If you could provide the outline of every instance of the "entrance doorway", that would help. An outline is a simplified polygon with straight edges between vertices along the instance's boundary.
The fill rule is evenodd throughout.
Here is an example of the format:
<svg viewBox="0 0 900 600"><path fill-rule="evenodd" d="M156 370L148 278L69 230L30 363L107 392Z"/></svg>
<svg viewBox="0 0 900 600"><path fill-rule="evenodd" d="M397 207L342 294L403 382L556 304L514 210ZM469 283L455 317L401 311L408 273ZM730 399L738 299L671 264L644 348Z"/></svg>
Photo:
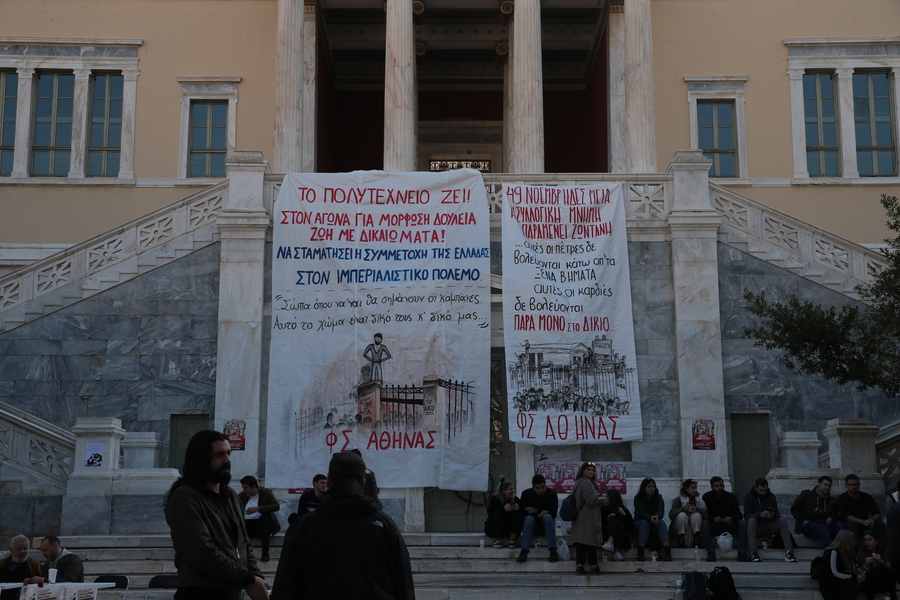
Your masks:
<svg viewBox="0 0 900 600"><path fill-rule="evenodd" d="M190 415L171 415L170 428L170 438L169 467L177 469L181 471L184 461L185 452L188 444L193 435L201 431L209 428L209 415L203 414L192 414Z"/></svg>
<svg viewBox="0 0 900 600"><path fill-rule="evenodd" d="M501 475L508 479L515 478L515 449L507 434L507 410L506 395L505 354L503 349L495 348L491 353L490 398L491 409L490 418L490 441L489 488L483 491L469 492L459 492L426 487L424 500L425 528L427 532L473 532L482 531L486 516L486 506L491 494L495 491Z"/></svg>
<svg viewBox="0 0 900 600"><path fill-rule="evenodd" d="M771 468L770 451L770 437L769 414L731 414L731 420L732 453L734 466L733 473L734 492L740 499L752 487L756 479L765 476Z"/></svg>

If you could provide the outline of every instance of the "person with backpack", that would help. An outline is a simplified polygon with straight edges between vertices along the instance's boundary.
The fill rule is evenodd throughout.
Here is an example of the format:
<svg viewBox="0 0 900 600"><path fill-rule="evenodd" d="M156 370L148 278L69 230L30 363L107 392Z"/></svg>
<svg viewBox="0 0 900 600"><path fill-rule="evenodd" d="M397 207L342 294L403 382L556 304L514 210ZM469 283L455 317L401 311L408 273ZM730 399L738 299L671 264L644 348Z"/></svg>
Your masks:
<svg viewBox="0 0 900 600"><path fill-rule="evenodd" d="M652 529L657 531L663 550L663 561L672 561L668 529L663 518L665 514L665 505L664 500L657 488L655 480L651 478L644 478L637 493L634 497L634 515L635 523L638 533L638 542L637 561L646 561L644 552Z"/></svg>
<svg viewBox="0 0 900 600"><path fill-rule="evenodd" d="M838 532L832 542L825 551L823 555L823 565L820 571L819 588L824 600L855 600L857 595L857 582L865 580L857 572L854 549L856 542L856 536L852 531L844 529Z"/></svg>
<svg viewBox="0 0 900 600"><path fill-rule="evenodd" d="M585 462L580 467L577 473L575 486L573 494L578 510L578 515L572 523L572 541L576 546L576 575L586 575L584 564L586 558L590 569L590 574L599 576L600 572L597 562L597 550L603 543L603 535L601 515L601 508L606 498L599 495L596 479L596 465L591 462Z"/></svg>

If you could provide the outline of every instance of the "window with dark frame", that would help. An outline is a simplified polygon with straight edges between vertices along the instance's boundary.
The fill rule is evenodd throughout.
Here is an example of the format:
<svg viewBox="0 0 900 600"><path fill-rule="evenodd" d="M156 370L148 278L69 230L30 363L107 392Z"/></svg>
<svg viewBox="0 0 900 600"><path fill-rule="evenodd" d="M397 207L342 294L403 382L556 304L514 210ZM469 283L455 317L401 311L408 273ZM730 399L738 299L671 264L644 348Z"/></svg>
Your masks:
<svg viewBox="0 0 900 600"><path fill-rule="evenodd" d="M31 175L36 176L49 176L66 177L70 169L74 92L74 73L38 72L35 78L36 91L35 95Z"/></svg>
<svg viewBox="0 0 900 600"><path fill-rule="evenodd" d="M804 103L807 161L807 169L810 177L831 176L840 176L839 150L834 93L835 87L834 75L830 72L806 72L803 77Z"/></svg>
<svg viewBox="0 0 900 600"><path fill-rule="evenodd" d="M227 121L228 105L227 101L204 101L194 100L191 104L188 166L187 177L224 177L227 148Z"/></svg>
<svg viewBox="0 0 900 600"><path fill-rule="evenodd" d="M713 161L709 171L709 177L736 177L736 171L735 116L735 109L734 102L730 100L697 100L698 144L705 156Z"/></svg>
<svg viewBox="0 0 900 600"><path fill-rule="evenodd" d="M896 161L895 126L892 109L893 101L889 72L858 72L853 73L852 79L857 161L860 176L894 176L897 172Z"/></svg>
<svg viewBox="0 0 900 600"><path fill-rule="evenodd" d="M91 79L91 106L88 155L87 175L93 177L114 177L118 176L121 150L122 115L124 78L120 73L112 73L96 72Z"/></svg>
<svg viewBox="0 0 900 600"><path fill-rule="evenodd" d="M0 176L8 176L12 173L13 165L15 138L18 83L18 73L0 71Z"/></svg>

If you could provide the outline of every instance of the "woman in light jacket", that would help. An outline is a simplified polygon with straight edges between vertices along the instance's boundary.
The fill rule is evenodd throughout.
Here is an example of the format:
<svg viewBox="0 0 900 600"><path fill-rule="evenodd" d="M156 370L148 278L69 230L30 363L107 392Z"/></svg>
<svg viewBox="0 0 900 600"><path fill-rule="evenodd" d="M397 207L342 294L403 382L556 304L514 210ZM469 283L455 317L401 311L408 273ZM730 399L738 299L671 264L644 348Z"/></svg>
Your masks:
<svg viewBox="0 0 900 600"><path fill-rule="evenodd" d="M593 462L585 462L579 468L573 493L578 511L578 516L572 523L572 540L576 547L576 575L585 575L584 564L586 557L592 576L600 573L597 561L597 548L603 544L601 509L606 499L599 495L596 480L596 468Z"/></svg>

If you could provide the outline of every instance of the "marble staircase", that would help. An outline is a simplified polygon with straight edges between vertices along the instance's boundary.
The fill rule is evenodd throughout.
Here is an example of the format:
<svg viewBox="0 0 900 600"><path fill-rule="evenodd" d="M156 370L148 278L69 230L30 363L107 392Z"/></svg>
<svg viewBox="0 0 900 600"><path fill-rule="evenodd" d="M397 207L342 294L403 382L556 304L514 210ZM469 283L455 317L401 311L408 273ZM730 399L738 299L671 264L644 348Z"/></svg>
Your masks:
<svg viewBox="0 0 900 600"><path fill-rule="evenodd" d="M736 563L736 552L727 553L714 563L705 562L705 550L699 550L699 561L694 561L694 550L675 550L673 562L637 562L635 550L630 551L623 562L601 562L601 576L578 577L574 574L574 561L550 563L545 545L531 551L527 563L516 563L519 550L491 548L489 538L485 548L479 548L480 534L441 533L406 533L405 537L411 557L418 600L464 600L490 598L498 594L520 600L583 599L602 597L620 600L675 600L675 582L682 573L694 570L709 572L716 565L726 565L733 573L737 587L744 600L820 600L817 583L808 576L810 560L822 550L798 536L797 563L785 563L783 550L760 550L763 563ZM64 537L63 545L84 560L87 581L101 574L126 574L132 579L128 598L143 598L150 578L158 573L174 573L173 552L169 535ZM272 561L260 564L269 584L273 583L283 535L273 538ZM100 592L103 600L122 597L111 590ZM150 598L170 598L172 593L161 590Z"/></svg>
<svg viewBox="0 0 900 600"><path fill-rule="evenodd" d="M207 246L218 240L217 215L221 213L228 186L227 180L86 241L0 277L0 334L59 310Z"/></svg>
<svg viewBox="0 0 900 600"><path fill-rule="evenodd" d="M886 261L880 253L841 238L821 229L761 204L724 187L710 183L710 193L713 207L723 218L719 231L719 240L724 243L852 298L860 299L854 287L869 283L873 275L885 267Z"/></svg>

